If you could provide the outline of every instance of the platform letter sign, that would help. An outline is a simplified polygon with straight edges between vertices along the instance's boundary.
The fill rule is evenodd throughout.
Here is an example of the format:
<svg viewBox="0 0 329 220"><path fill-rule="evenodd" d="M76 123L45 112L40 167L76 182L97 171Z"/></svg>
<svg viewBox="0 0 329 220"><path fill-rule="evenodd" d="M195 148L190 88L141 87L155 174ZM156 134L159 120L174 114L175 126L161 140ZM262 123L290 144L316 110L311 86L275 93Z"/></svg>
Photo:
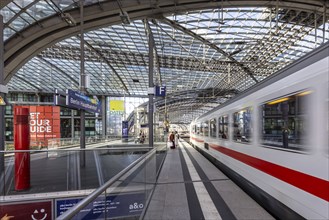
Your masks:
<svg viewBox="0 0 329 220"><path fill-rule="evenodd" d="M155 86L155 92L156 90L155 95L158 96L164 97L166 94L166 87L164 86Z"/></svg>

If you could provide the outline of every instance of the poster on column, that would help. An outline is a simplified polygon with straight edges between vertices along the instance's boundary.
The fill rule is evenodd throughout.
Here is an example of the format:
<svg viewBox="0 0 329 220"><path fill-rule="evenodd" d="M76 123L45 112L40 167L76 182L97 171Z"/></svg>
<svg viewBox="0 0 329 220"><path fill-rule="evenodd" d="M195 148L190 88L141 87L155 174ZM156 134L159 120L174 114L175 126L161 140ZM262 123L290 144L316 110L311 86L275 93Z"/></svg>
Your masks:
<svg viewBox="0 0 329 220"><path fill-rule="evenodd" d="M24 106L29 107L30 115L30 147L36 149L40 149L48 146L48 139L55 139L60 138L60 107L56 106ZM20 105L16 107L21 107Z"/></svg>

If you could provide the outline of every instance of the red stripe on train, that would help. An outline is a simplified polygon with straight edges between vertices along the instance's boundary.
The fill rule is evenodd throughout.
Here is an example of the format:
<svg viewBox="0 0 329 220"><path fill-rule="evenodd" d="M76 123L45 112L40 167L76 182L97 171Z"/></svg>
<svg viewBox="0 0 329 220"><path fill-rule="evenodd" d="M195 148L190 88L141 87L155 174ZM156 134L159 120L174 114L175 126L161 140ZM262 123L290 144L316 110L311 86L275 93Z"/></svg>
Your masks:
<svg viewBox="0 0 329 220"><path fill-rule="evenodd" d="M241 153L218 145L209 144L210 147L222 153L240 161L248 165L266 173L281 180L301 189L322 199L329 201L329 182L325 180L306 174L285 167L263 160Z"/></svg>
<svg viewBox="0 0 329 220"><path fill-rule="evenodd" d="M204 140L193 137L190 138L198 142L204 142Z"/></svg>

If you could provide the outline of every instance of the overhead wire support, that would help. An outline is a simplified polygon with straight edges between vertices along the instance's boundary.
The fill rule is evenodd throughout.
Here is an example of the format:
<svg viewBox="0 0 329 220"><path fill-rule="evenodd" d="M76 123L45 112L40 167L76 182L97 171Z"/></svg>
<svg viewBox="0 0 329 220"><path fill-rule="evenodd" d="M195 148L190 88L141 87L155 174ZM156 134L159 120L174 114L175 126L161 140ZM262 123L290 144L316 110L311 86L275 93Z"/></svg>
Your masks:
<svg viewBox="0 0 329 220"><path fill-rule="evenodd" d="M86 41L84 40L86 42L84 42L87 47L88 47L98 55L110 68L118 78L120 82L121 82L124 89L127 93L129 95L130 95L129 91L123 80L120 75L110 63L103 55L103 54L99 51ZM80 40L82 40L78 37L80 36L77 36Z"/></svg>
<svg viewBox="0 0 329 220"><path fill-rule="evenodd" d="M171 35L166 31L157 23L153 20L153 22L156 26L160 28L163 33L164 33L181 48L186 52L192 57L197 60L198 60L199 64L210 71L212 71L212 69L207 65L205 65L205 63L197 57L193 55L190 51L178 42L174 37L174 36ZM174 79L175 79L175 78L171 78ZM179 77L175 77L177 78Z"/></svg>

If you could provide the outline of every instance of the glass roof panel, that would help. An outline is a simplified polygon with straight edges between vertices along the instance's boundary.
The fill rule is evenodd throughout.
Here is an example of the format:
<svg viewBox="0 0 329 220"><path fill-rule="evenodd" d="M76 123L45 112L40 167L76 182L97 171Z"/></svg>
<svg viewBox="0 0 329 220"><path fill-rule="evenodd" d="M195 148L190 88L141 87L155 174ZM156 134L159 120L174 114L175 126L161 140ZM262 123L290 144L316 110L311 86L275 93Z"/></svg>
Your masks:
<svg viewBox="0 0 329 220"><path fill-rule="evenodd" d="M157 84L166 85L168 94L174 98L179 93L186 91L193 91L194 98L181 102L195 110L199 114L227 100L237 93L249 88L272 74L317 47L322 43L329 40L329 26L327 21L325 28L325 39L323 39L323 24L319 23L315 32L313 22L306 23L305 17L312 18L312 13L305 12L304 16L298 16L299 12L293 12L289 10L280 10L280 14L271 13L269 8L226 8L212 10L192 11L166 17L171 22L161 19L152 19L148 21L155 41L154 70L154 80ZM87 32L85 36L85 71L90 77L90 87L87 91L93 94L140 95L147 95L148 83L148 38L143 21L137 20L128 25L114 25ZM80 70L80 39L78 35L64 40L45 50L25 65L10 82L10 89L17 90L31 89L50 90L55 87L63 90L67 88L78 89L78 85ZM17 18L5 30L7 37L19 30L25 25L39 19L44 15L35 8L44 8L46 14L76 6L72 0L57 1L53 0L56 5L49 3L36 3L25 12L18 15L11 10L1 11L7 13L7 22L16 14ZM215 100L208 105L204 104L211 99ZM28 79L31 83L27 84L23 79ZM42 83L41 79L48 79L46 83ZM97 1L88 1L92 3Z"/></svg>
<svg viewBox="0 0 329 220"><path fill-rule="evenodd" d="M77 0L54 0L50 1L40 0L14 0L0 10L0 14L3 15L4 19L5 27L11 26L13 29L11 30L7 28L4 29L4 40L6 40L14 34L18 32L24 28L28 25L55 14L58 14L58 16L65 11L74 8L78 7ZM93 4L98 2L107 1L105 0L84 0L84 4L85 6ZM21 21L24 20L24 22Z"/></svg>

